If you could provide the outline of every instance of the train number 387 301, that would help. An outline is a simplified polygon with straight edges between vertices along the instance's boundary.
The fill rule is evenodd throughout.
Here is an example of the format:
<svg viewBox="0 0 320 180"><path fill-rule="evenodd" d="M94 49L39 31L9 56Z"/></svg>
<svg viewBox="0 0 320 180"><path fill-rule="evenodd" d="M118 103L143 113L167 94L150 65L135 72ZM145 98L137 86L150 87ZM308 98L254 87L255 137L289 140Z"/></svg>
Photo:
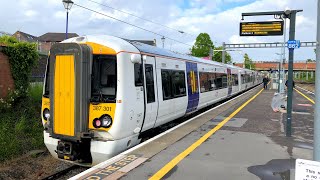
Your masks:
<svg viewBox="0 0 320 180"><path fill-rule="evenodd" d="M111 107L101 106L93 106L93 110L96 111L101 111L99 110L106 111L112 111L112 108Z"/></svg>

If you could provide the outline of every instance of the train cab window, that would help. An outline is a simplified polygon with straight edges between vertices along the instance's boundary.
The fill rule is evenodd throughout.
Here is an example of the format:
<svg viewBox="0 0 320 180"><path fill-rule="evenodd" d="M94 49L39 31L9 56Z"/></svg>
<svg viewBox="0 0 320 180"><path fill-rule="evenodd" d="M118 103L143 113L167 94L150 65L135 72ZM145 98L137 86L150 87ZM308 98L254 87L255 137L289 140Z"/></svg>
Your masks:
<svg viewBox="0 0 320 180"><path fill-rule="evenodd" d="M143 86L143 75L142 68L142 64L134 64L134 74L135 82L135 86Z"/></svg>
<svg viewBox="0 0 320 180"><path fill-rule="evenodd" d="M172 84L173 96L176 97L180 97L186 95L185 72L183 71L172 71L172 77L171 75L172 80Z"/></svg>
<svg viewBox="0 0 320 180"><path fill-rule="evenodd" d="M48 57L47 62L46 74L45 79L46 77L45 82L45 91L43 95L45 97L49 98L49 89L50 79L49 74L50 70L49 72L50 68L49 69L50 65L49 61L50 57Z"/></svg>
<svg viewBox="0 0 320 180"><path fill-rule="evenodd" d="M154 83L153 69L153 65L149 64L145 64L145 71L146 83L147 99L147 103L150 103L155 102L155 98Z"/></svg>
<svg viewBox="0 0 320 180"><path fill-rule="evenodd" d="M93 56L92 77L92 99L94 99L94 101L105 102L115 102L116 98L116 87L117 83L116 68L116 56L106 55L95 55Z"/></svg>
<svg viewBox="0 0 320 180"><path fill-rule="evenodd" d="M163 99L164 100L171 99L172 97L172 95L171 90L172 92L171 86L171 82L170 71L168 70L161 70L162 83Z"/></svg>

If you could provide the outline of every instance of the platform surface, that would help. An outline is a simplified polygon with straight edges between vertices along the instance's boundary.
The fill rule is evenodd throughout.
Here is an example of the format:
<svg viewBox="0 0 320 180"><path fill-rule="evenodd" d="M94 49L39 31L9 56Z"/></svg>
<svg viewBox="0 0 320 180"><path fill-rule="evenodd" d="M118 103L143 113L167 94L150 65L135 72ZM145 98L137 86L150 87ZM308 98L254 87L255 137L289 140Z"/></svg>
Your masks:
<svg viewBox="0 0 320 180"><path fill-rule="evenodd" d="M102 180L103 178L112 179L123 179L128 180L139 179L160 178L154 174L162 174L161 179L219 179L241 179L245 180L252 179L281 179L290 177L290 170L294 169L295 158L306 159L312 159L313 119L313 112L314 104L294 90L292 122L292 137L285 137L286 117L286 113L274 112L271 107L271 100L276 90L264 90L219 129L196 148L183 158L166 172L162 168L171 163L180 153L186 153L186 149L189 147L233 113L241 106L261 90L261 85L240 97L215 110L211 111L196 118L190 122L163 136L145 145L134 150L127 154L132 154L137 155L137 159L126 167L116 170L106 176L99 176ZM96 168L96 172L103 170L112 162ZM312 99L314 98L302 90L297 89ZM91 176L85 175L83 178ZM126 153L122 155L125 157Z"/></svg>

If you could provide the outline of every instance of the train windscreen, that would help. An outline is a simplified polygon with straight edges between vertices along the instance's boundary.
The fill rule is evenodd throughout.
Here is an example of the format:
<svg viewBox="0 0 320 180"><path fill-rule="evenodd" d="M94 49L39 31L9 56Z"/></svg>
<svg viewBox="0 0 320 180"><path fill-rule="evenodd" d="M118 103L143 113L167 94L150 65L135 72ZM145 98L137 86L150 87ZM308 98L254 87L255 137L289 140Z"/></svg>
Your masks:
<svg viewBox="0 0 320 180"><path fill-rule="evenodd" d="M112 55L93 55L92 74L91 97L91 101L94 102L115 102L116 100L116 91L117 75L116 68L117 70L116 63L116 56Z"/></svg>

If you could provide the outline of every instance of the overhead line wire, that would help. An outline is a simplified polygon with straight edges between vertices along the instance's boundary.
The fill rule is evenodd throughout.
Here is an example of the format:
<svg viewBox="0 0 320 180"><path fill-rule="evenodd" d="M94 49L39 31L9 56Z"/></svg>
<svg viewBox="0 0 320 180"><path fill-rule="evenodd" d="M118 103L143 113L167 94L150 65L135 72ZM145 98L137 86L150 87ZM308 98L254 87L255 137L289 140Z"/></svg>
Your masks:
<svg viewBox="0 0 320 180"><path fill-rule="evenodd" d="M138 16L128 12L115 8L108 5L103 4L92 0L87 0L89 1L100 5L114 10L130 15L143 20L157 25L162 26L169 29L177 31L182 34L188 34L188 35L196 37L196 35L188 33L184 31L170 27L157 22L155 22L151 20L149 20L145 18Z"/></svg>
<svg viewBox="0 0 320 180"><path fill-rule="evenodd" d="M175 39L169 37L153 31L146 29L136 25L130 23L123 20L121 20L111 16L97 11L83 6L78 4L74 3L74 5L79 7L96 13L110 18L121 22L126 24L137 28L154 34L159 36L164 37L166 38L184 45L192 47L192 45L185 43Z"/></svg>

